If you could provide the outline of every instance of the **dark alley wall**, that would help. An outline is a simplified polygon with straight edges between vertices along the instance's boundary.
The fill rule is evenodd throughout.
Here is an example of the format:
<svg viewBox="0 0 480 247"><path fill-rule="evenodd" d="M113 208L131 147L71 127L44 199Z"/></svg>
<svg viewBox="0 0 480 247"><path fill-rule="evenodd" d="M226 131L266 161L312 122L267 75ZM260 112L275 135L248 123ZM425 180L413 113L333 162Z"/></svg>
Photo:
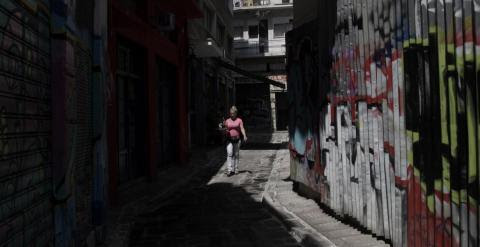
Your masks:
<svg viewBox="0 0 480 247"><path fill-rule="evenodd" d="M46 246L66 246L81 245L97 226L103 223L103 213L106 205L104 192L105 168L104 152L105 148L103 101L105 97L103 89L105 62L105 44L97 40L105 40L106 22L106 1L81 1L13 0L0 1L0 246L27 246L31 245ZM99 15L105 16L103 23ZM96 89L93 94L93 81Z"/></svg>
<svg viewBox="0 0 480 247"><path fill-rule="evenodd" d="M14 0L0 1L0 245L21 246L28 242L34 242L40 245L46 245L53 239L51 206L52 180L51 170L52 162L50 150L51 113L52 109L49 103L51 94L50 61L50 47L49 12L48 8L37 8L37 2L44 5L43 1L31 1L29 5L22 5Z"/></svg>
<svg viewBox="0 0 480 247"><path fill-rule="evenodd" d="M329 1L322 2L317 20L299 27L288 34L288 60L290 103L290 125L291 177L318 192L321 201L339 215L351 218L375 234L391 240L395 246L479 246L479 215L480 91L480 7L479 1L409 0L337 0L336 4Z"/></svg>

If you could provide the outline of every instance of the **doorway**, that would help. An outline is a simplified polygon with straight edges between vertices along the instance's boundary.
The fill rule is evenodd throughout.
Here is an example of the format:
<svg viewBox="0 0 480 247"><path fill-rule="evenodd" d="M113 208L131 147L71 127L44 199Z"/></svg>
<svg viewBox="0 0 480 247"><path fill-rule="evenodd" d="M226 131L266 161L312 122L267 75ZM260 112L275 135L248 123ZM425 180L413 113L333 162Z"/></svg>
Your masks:
<svg viewBox="0 0 480 247"><path fill-rule="evenodd" d="M268 43L268 21L266 18L265 20L261 20L259 23L259 52L262 53L267 53L268 51L269 44Z"/></svg>
<svg viewBox="0 0 480 247"><path fill-rule="evenodd" d="M146 153L145 154L146 146L146 100L144 74L144 52L141 48L125 40L120 40L118 46L117 61L118 65L116 74L117 90L118 120L118 138L119 148L118 152L119 158L119 182L124 183L145 175Z"/></svg>
<svg viewBox="0 0 480 247"><path fill-rule="evenodd" d="M176 95L176 74L177 68L173 65L159 58L157 60L158 82L158 104L157 121L158 125L157 148L158 153L159 151L158 167L161 169L167 167L176 161L177 143L177 135L178 131L177 124L176 101L175 103Z"/></svg>
<svg viewBox="0 0 480 247"><path fill-rule="evenodd" d="M286 92L278 92L276 93L275 94L275 98L276 118L276 129L280 131L284 131L287 130L288 126L288 96Z"/></svg>

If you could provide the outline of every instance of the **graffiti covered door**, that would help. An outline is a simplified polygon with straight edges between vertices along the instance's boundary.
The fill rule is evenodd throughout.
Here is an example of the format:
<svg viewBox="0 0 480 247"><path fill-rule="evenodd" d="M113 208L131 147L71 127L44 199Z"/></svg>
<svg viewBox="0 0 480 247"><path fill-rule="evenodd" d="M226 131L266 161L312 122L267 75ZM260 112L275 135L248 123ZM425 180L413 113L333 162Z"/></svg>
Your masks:
<svg viewBox="0 0 480 247"><path fill-rule="evenodd" d="M145 89L142 79L141 54L138 48L125 43L119 45L118 51L117 90L118 98L119 148L119 178L120 184L145 175L145 143L146 118Z"/></svg>
<svg viewBox="0 0 480 247"><path fill-rule="evenodd" d="M51 90L50 65L51 61L49 15L47 6L40 8L36 7L38 1L33 0L28 2L33 6L21 5L20 1L10 0L1 0L0 5L0 181L0 246L25 246L33 244L40 246L49 246L53 240L53 218L51 209L52 187L51 170L52 166L51 151L51 118L52 114L51 101Z"/></svg>

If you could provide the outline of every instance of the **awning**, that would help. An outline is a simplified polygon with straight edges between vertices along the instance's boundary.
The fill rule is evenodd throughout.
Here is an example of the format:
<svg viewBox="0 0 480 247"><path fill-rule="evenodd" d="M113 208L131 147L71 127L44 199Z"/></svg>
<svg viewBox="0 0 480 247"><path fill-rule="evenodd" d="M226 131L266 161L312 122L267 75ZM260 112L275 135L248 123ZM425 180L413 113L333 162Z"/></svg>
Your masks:
<svg viewBox="0 0 480 247"><path fill-rule="evenodd" d="M236 66L230 64L220 59L216 59L219 65L225 68L233 71L237 73L252 79L275 86L280 88L285 89L285 84L280 82L276 81L270 79L250 72L242 69Z"/></svg>

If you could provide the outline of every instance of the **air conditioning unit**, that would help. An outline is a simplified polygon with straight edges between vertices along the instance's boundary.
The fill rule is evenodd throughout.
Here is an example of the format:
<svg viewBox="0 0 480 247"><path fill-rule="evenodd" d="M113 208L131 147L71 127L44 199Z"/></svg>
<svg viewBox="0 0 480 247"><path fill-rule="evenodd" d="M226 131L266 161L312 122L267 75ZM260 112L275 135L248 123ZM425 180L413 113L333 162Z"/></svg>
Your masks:
<svg viewBox="0 0 480 247"><path fill-rule="evenodd" d="M161 14L157 16L155 22L154 22L156 26L159 31L171 31L175 30L175 15L172 13L161 13Z"/></svg>

